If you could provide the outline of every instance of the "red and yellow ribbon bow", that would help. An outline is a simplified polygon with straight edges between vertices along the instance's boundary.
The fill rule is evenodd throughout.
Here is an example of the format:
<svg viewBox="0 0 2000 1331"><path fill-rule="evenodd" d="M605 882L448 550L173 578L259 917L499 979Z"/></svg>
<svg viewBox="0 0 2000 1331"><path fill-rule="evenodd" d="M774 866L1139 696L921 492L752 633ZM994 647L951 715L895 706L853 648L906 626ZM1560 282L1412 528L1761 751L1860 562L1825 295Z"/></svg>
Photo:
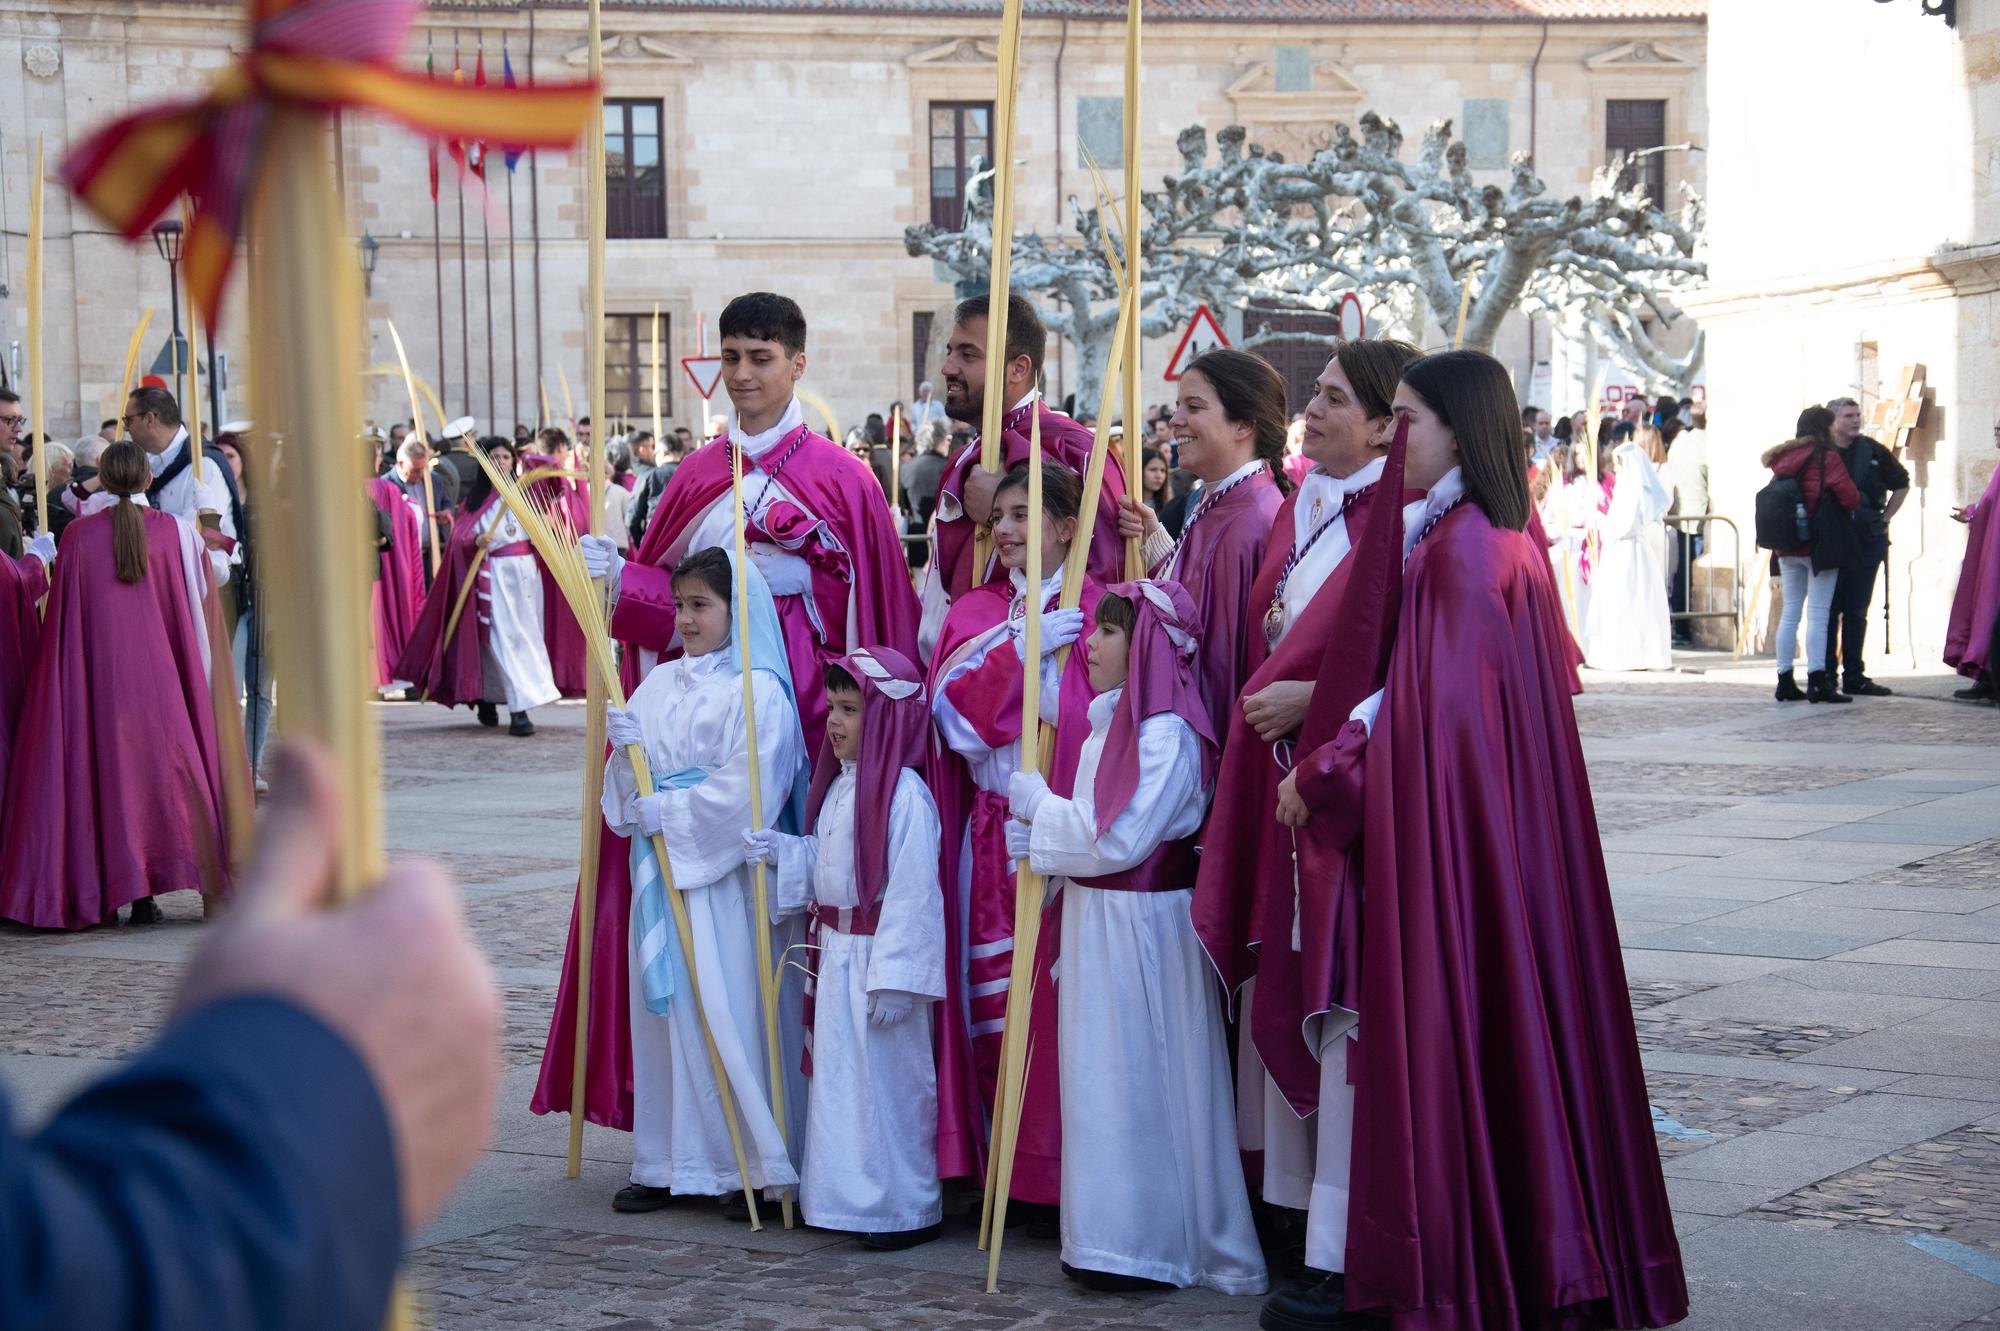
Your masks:
<svg viewBox="0 0 2000 1331"><path fill-rule="evenodd" d="M517 87L482 87L436 82L393 66L423 0L251 0L251 50L219 75L205 97L136 111L94 134L67 157L61 173L73 192L130 240L140 236L185 192L196 204L184 251L188 291L208 327L215 328L274 106L285 102L331 112L346 107L373 107L429 136L480 140L506 150L568 147L583 132L599 92L594 82Z"/></svg>

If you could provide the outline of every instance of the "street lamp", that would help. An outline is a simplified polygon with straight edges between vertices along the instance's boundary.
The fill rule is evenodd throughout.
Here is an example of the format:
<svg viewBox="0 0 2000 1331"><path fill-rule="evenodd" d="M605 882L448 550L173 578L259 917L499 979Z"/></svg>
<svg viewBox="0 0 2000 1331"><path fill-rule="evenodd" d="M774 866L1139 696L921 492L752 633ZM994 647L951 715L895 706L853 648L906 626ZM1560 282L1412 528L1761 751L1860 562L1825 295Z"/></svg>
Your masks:
<svg viewBox="0 0 2000 1331"><path fill-rule="evenodd" d="M183 401L183 390L181 356L181 328L179 320L179 291L177 270L183 254L184 234L182 222L168 218L159 222L151 230L159 254L169 265L172 320L171 340L176 402Z"/></svg>
<svg viewBox="0 0 2000 1331"><path fill-rule="evenodd" d="M367 296L372 297L372 278L375 271L380 245L379 241L365 230L357 242L361 269L364 279L364 289Z"/></svg>

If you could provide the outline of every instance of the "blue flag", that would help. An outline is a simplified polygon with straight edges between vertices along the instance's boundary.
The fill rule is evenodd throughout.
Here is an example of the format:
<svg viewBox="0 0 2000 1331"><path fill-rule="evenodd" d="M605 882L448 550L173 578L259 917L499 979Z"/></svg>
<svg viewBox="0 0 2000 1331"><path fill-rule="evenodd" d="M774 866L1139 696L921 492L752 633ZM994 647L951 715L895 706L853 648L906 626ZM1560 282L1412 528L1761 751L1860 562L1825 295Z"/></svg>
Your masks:
<svg viewBox="0 0 2000 1331"><path fill-rule="evenodd" d="M510 57L503 44L503 85L510 89L517 86L511 67ZM513 172L521 155L521 151L509 149L504 152L505 165L509 172Z"/></svg>

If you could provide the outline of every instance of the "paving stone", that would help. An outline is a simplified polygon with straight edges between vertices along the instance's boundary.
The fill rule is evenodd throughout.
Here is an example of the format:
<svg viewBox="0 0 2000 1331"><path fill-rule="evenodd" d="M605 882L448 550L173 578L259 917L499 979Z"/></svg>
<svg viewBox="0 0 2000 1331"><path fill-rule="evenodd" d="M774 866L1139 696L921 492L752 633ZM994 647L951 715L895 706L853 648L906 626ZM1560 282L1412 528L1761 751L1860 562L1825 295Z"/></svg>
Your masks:
<svg viewBox="0 0 2000 1331"><path fill-rule="evenodd" d="M1680 1015L1649 1009L1635 1012L1635 1023L1641 1050L1669 1050L1785 1061L1866 1033L1869 1027L1828 1023L1806 1024Z"/></svg>
<svg viewBox="0 0 2000 1331"><path fill-rule="evenodd" d="M2000 1255L2000 1127L1970 1127L1947 1133L1891 1153L1759 1206L1754 1214L1817 1227L1851 1228L1896 1234L1933 1233Z"/></svg>
<svg viewBox="0 0 2000 1331"><path fill-rule="evenodd" d="M1844 1104L1860 1093L1852 1088L1828 1089L1783 1083L1648 1070L1646 1079L1656 1121L1656 1138L1662 1158L1690 1154L1731 1138L1781 1125ZM1668 1128L1658 1126L1661 1113L1673 1122ZM1672 1131L1676 1126L1697 1135Z"/></svg>

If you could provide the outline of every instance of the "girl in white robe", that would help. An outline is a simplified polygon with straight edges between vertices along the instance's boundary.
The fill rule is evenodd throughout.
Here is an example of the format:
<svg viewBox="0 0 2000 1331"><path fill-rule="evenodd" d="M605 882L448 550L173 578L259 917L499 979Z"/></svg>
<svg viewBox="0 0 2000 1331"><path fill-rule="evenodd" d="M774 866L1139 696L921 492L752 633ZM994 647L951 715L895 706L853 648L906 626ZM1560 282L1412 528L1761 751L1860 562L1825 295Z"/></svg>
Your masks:
<svg viewBox="0 0 2000 1331"><path fill-rule="evenodd" d="M940 831L935 803L917 768L924 761L930 730L921 674L904 656L888 648L866 647L825 666L829 722L808 802L815 834L803 838L759 830L744 834L746 863L774 862L781 908L811 911L814 982L808 993L808 1096L801 1192L803 1219L815 1227L853 1232L869 1247L892 1251L935 1239L943 1218L936 1146L937 1091L932 1039L932 1005L945 996L944 908L938 872Z"/></svg>
<svg viewBox="0 0 2000 1331"><path fill-rule="evenodd" d="M490 627L482 652L485 705L504 703L512 715L515 733L532 733L529 710L557 701L561 695L553 677L544 634L543 582L540 563L529 544L527 534L506 504L494 502L476 532L489 549L485 563L486 586L478 592L478 614Z"/></svg>
<svg viewBox="0 0 2000 1331"><path fill-rule="evenodd" d="M1583 640L1587 664L1594 669L1616 671L1672 669L1670 614L1667 596L1667 545L1663 521L1673 498L1643 446L1628 440L1617 448L1610 498L1600 523L1601 547L1595 569Z"/></svg>
<svg viewBox="0 0 2000 1331"><path fill-rule="evenodd" d="M1065 1272L1089 1288L1105 1290L1202 1285L1230 1295L1261 1294L1268 1284L1239 1158L1219 987L1193 928L1194 837L1202 822L1216 749L1190 666L1201 627L1191 599L1176 583L1145 581L1115 585L1102 596L1087 651L1095 698L1071 798L1058 798L1036 774L1018 774L1010 787L1009 850L1042 874L1063 876L1061 960L1057 992L1063 1142L1061 1201L1062 1258Z"/></svg>
<svg viewBox="0 0 2000 1331"><path fill-rule="evenodd" d="M634 842L630 988L634 1112L632 1185L613 1198L616 1210L656 1210L674 1195L730 1196L743 1188L703 1033L704 1013L733 1095L753 1185L771 1195L798 1184L797 1172L771 1107L754 931L774 923L755 918L751 871L744 862L742 833L752 825L743 689L730 595L734 560L719 548L688 555L674 570L676 621L686 654L651 670L623 709L610 712L606 735L615 749L606 766L603 811L610 829ZM754 566L745 570L751 614L750 655L764 812L773 820L803 792L803 737L769 591ZM663 838L689 917L703 1004L698 1010L653 856L654 834ZM624 746L643 744L658 793L640 798ZM795 1001L778 1015L781 1032L801 1021ZM781 1057L790 1102L800 1074ZM799 1140L803 1116L789 1114L790 1138ZM783 936L773 940L773 959L783 956Z"/></svg>

